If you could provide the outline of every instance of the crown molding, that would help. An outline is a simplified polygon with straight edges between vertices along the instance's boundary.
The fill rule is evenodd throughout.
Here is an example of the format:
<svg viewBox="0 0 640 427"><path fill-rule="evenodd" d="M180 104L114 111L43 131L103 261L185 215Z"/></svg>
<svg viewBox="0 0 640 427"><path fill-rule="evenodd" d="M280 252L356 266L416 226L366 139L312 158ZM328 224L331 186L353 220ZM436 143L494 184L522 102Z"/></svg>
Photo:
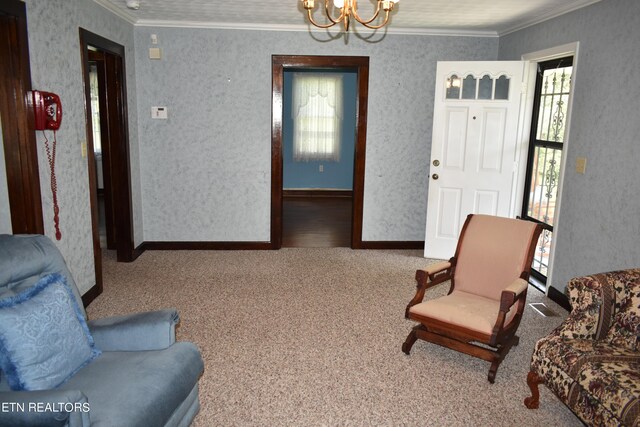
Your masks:
<svg viewBox="0 0 640 427"><path fill-rule="evenodd" d="M315 32L323 33L329 31L314 26L301 24L268 24L246 23L224 23L218 22L184 21L160 20L146 20L140 19L135 22L135 27L155 27L188 28L219 29L232 30L267 31L294 32ZM480 37L498 37L497 32L493 31L460 30L444 29L408 28L386 27L386 34L401 35L455 36ZM364 28L359 31L361 33L371 34L374 32Z"/></svg>
<svg viewBox="0 0 640 427"><path fill-rule="evenodd" d="M591 5L599 2L602 0L573 0L557 6L553 11L541 14L534 18L529 20L519 22L518 24L499 30L497 33L500 37L529 27L546 21L560 16Z"/></svg>
<svg viewBox="0 0 640 427"><path fill-rule="evenodd" d="M134 15L130 14L115 6L107 0L93 0L94 4L95 3L126 21L134 25L136 25L137 19Z"/></svg>

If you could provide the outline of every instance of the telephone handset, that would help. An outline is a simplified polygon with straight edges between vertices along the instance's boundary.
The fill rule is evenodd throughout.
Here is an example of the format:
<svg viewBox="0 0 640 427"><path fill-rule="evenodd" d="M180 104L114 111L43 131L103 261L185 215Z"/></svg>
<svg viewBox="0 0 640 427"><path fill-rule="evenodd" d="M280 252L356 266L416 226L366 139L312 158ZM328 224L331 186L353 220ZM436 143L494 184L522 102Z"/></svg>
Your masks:
<svg viewBox="0 0 640 427"><path fill-rule="evenodd" d="M30 92L34 115L34 129L43 131L46 153L50 168L52 197L54 216L55 234L56 240L61 240L61 233L59 223L59 209L57 195L57 181L55 171L55 164L57 143L56 132L60 127L62 116L62 109L60 97L54 93L34 90ZM53 142L50 146L45 130L53 130Z"/></svg>
<svg viewBox="0 0 640 427"><path fill-rule="evenodd" d="M62 118L62 108L60 98L57 94L48 92L34 90L32 93L32 97L35 120L35 130L58 130L60 126Z"/></svg>

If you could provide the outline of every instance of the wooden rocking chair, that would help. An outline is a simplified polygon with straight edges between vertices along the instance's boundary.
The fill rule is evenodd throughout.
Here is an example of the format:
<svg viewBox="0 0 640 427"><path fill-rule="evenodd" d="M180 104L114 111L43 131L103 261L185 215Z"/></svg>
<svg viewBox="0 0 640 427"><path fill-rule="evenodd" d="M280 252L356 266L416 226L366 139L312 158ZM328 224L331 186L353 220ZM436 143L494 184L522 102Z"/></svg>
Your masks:
<svg viewBox="0 0 640 427"><path fill-rule="evenodd" d="M402 346L402 351L408 355L418 338L491 362L488 378L490 383L494 383L498 367L512 346L517 345L519 339L515 334L521 320L525 304L529 275L535 247L542 229L541 225L528 221L483 215L469 215L462 229L454 257L416 272L417 292L406 308L405 317L420 323L413 328ZM428 288L448 280L452 281L448 296L422 302Z"/></svg>

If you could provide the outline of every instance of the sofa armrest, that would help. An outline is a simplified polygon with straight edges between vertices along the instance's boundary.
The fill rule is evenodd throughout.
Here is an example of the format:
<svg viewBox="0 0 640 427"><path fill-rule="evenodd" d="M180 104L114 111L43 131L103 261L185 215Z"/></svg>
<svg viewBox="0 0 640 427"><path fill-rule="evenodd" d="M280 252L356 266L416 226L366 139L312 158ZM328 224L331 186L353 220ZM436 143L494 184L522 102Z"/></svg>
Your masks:
<svg viewBox="0 0 640 427"><path fill-rule="evenodd" d="M104 351L139 351L164 349L172 345L175 341L175 328L180 319L177 310L172 308L163 310L110 317L89 321L88 325L94 339L97 348Z"/></svg>
<svg viewBox="0 0 640 427"><path fill-rule="evenodd" d="M82 427L90 425L90 405L85 395L77 390L58 390L32 391L16 391L0 392L0 426L57 426Z"/></svg>
<svg viewBox="0 0 640 427"><path fill-rule="evenodd" d="M597 340L603 338L607 333L615 299L612 287L602 275L592 275L572 278L567 285L566 293L573 309L567 318L553 333L569 339L584 339Z"/></svg>

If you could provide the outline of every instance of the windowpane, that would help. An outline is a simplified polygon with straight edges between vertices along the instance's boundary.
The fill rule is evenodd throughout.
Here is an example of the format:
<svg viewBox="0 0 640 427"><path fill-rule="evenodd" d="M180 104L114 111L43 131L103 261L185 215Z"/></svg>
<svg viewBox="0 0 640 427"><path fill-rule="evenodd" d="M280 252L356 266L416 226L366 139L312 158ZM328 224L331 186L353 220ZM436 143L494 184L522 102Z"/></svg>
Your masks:
<svg viewBox="0 0 640 427"><path fill-rule="evenodd" d="M446 99L460 99L460 93L461 79L457 75L453 75L447 79L446 84Z"/></svg>
<svg viewBox="0 0 640 427"><path fill-rule="evenodd" d="M463 81L462 95L462 99L476 99L476 78L472 75L468 75Z"/></svg>
<svg viewBox="0 0 640 427"><path fill-rule="evenodd" d="M488 100L492 99L493 89L493 79L488 75L484 75L479 82L478 99Z"/></svg>
<svg viewBox="0 0 640 427"><path fill-rule="evenodd" d="M529 217L550 225L554 225L554 216L556 204L560 173L560 164L562 156L562 151L558 149L547 148L543 147L535 147L532 169L531 182L527 215Z"/></svg>
<svg viewBox="0 0 640 427"><path fill-rule="evenodd" d="M542 81L540 105L538 114L539 118L536 136L538 140L557 142L563 142L565 131L565 121L571 84L572 66L551 69L543 71Z"/></svg>
<svg viewBox="0 0 640 427"><path fill-rule="evenodd" d="M510 79L503 75L496 80L495 85L495 94L494 99L499 100L509 100L509 89Z"/></svg>
<svg viewBox="0 0 640 427"><path fill-rule="evenodd" d="M342 121L342 76L331 73L295 73L293 80L293 94L292 111L294 122L294 161L339 161L340 156Z"/></svg>

